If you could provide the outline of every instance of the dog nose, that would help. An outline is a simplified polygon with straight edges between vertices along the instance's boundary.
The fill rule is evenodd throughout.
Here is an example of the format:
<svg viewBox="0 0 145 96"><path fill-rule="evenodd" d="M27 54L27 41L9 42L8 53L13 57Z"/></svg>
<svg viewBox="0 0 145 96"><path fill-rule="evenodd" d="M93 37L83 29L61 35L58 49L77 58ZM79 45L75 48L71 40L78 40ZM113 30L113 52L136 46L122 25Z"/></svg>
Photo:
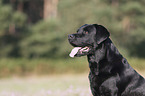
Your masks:
<svg viewBox="0 0 145 96"><path fill-rule="evenodd" d="M74 39L76 37L72 34L71 34L69 35L68 36L69 39Z"/></svg>

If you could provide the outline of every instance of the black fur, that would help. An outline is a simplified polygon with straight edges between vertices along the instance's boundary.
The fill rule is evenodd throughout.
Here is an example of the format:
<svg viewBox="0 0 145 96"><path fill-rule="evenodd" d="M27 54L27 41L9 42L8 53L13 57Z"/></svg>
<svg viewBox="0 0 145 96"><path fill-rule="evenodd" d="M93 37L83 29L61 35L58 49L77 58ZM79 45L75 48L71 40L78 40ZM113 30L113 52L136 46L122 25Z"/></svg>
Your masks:
<svg viewBox="0 0 145 96"><path fill-rule="evenodd" d="M87 55L90 69L89 79L90 81L90 85L93 96L145 96L145 79L141 76L129 65L127 61L119 52L112 42L109 37L110 35L106 28L101 25L93 24L86 24L81 27L78 30L76 34L72 34L68 36L69 41L72 46L77 47L86 47L86 46L90 48L89 52L82 52L84 53L79 52L75 55L76 57L81 56Z"/></svg>

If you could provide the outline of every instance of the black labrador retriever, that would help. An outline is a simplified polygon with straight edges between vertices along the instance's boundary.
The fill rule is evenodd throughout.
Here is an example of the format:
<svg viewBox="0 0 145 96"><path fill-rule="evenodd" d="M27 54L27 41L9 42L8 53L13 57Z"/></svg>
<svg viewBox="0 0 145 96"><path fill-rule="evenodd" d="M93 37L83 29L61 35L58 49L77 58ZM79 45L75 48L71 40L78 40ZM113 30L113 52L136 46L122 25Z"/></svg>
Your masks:
<svg viewBox="0 0 145 96"><path fill-rule="evenodd" d="M78 29L76 34L72 34L68 35L68 38L71 45L75 47L73 51L70 56L73 57L77 57L87 55L88 60L90 69L89 79L90 81L90 85L93 96L145 96L145 79L140 75L130 66L125 58L121 55L117 49L113 44L109 37L110 35L107 29L101 25L93 24L85 24Z"/></svg>

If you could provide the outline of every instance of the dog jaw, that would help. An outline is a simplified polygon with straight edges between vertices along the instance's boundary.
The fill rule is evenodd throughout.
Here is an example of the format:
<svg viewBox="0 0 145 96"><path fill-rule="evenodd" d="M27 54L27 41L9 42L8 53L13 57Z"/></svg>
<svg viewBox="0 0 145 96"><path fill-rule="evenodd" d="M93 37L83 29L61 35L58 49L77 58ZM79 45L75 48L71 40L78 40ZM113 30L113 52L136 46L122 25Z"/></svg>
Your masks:
<svg viewBox="0 0 145 96"><path fill-rule="evenodd" d="M73 48L70 54L68 55L73 58L74 56L75 58L75 55L79 52L81 54L87 52L85 53L89 52L90 48L88 47L77 47Z"/></svg>

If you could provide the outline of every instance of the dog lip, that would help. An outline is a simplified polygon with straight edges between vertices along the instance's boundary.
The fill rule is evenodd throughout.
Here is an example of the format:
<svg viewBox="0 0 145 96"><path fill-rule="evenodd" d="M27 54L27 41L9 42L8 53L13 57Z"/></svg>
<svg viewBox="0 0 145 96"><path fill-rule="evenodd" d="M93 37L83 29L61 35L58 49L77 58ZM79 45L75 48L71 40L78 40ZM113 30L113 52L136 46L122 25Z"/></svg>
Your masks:
<svg viewBox="0 0 145 96"><path fill-rule="evenodd" d="M72 41L74 40L70 40L69 43L74 47L82 47L82 48L86 46L79 46Z"/></svg>

